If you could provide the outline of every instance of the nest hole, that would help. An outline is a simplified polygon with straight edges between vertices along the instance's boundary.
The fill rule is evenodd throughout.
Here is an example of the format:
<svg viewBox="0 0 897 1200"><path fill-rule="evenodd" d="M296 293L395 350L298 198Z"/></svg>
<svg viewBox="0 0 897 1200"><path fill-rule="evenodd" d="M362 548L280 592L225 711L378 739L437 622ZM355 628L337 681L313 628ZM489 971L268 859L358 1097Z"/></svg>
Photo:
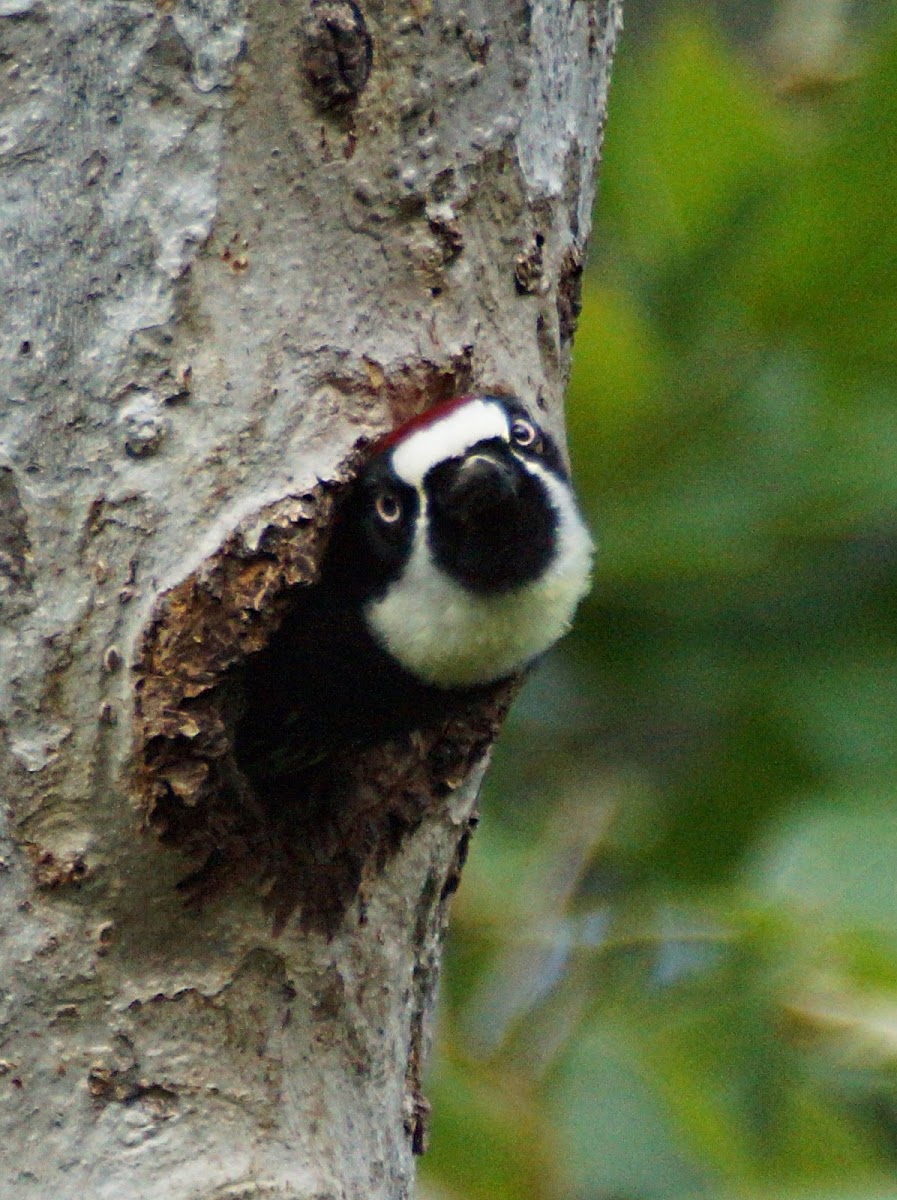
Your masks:
<svg viewBox="0 0 897 1200"><path fill-rule="evenodd" d="M293 794L268 794L246 776L234 749L247 673L261 668L263 650L283 621L316 584L343 484L322 484L307 495L278 502L252 523L259 537L237 529L201 567L162 596L145 633L137 668L136 735L137 789L146 824L166 843L185 853L196 864L180 885L186 901L198 906L240 883L254 885L278 932L298 909L301 927L333 934L367 878L381 871L409 833L456 788L493 741L514 689L503 686L465 711L396 740L337 755L315 768Z"/></svg>

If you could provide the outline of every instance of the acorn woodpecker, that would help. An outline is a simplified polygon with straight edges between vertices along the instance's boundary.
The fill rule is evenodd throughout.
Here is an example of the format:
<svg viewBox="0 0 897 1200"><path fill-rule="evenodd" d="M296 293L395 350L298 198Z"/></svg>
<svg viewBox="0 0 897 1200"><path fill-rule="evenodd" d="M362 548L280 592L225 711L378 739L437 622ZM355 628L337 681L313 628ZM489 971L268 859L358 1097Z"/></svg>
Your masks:
<svg viewBox="0 0 897 1200"><path fill-rule="evenodd" d="M384 741L459 712L532 664L566 631L589 582L592 547L558 447L518 400L493 396L462 396L434 407L378 441L338 510L318 585L298 589L295 604L265 650L251 659L246 674L243 714L236 729L236 759L249 779L261 792L294 791L312 765L339 749Z"/></svg>

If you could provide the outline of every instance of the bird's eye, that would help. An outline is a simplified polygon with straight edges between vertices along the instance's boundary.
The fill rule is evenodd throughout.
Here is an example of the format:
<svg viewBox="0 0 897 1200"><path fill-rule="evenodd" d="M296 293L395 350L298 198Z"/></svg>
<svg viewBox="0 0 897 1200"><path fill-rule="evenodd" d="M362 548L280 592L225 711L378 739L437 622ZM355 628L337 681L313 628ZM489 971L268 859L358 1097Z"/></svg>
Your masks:
<svg viewBox="0 0 897 1200"><path fill-rule="evenodd" d="M522 418L517 418L511 423L510 432L511 439L519 446L524 447L532 446L537 441L537 432L535 426L530 422Z"/></svg>
<svg viewBox="0 0 897 1200"><path fill-rule="evenodd" d="M391 524L395 523L402 517L402 506L399 497L393 491L384 491L377 496L375 502L375 508L377 515L384 523Z"/></svg>

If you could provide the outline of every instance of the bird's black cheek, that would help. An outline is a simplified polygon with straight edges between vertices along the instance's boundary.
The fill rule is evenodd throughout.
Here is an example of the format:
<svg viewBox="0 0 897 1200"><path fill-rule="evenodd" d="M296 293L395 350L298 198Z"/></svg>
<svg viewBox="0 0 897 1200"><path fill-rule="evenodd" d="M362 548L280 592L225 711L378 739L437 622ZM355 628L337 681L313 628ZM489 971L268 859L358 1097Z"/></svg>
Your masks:
<svg viewBox="0 0 897 1200"><path fill-rule="evenodd" d="M364 536L368 552L376 562L386 568L399 566L408 557L413 539L413 522L405 515L398 521L391 523L385 523L374 514L369 514L364 523Z"/></svg>
<svg viewBox="0 0 897 1200"><path fill-rule="evenodd" d="M333 593L360 604L366 599L378 593L399 575L410 552L418 506L416 490L412 488L399 490L393 478L380 470L373 470L357 481L341 509L322 571L322 579ZM388 485L401 496L402 513L399 521L385 521L377 514L376 499Z"/></svg>

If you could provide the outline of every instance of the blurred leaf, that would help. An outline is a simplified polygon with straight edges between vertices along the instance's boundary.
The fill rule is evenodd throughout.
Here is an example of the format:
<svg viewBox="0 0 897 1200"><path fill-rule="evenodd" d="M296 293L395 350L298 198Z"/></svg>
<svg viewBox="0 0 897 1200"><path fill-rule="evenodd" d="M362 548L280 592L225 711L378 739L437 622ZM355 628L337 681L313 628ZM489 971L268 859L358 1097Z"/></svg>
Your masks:
<svg viewBox="0 0 897 1200"><path fill-rule="evenodd" d="M891 26L870 66L855 83L841 129L791 179L770 219L761 225L755 245L756 262L752 282L751 299L774 335L796 330L820 354L854 370L864 365L893 368L897 360L897 328L893 319L897 297L897 138L897 25Z"/></svg>
<svg viewBox="0 0 897 1200"><path fill-rule="evenodd" d="M897 937L897 814L893 791L876 798L853 799L853 803L806 804L781 821L750 871L759 893L775 904L796 906L807 916L819 923L889 929Z"/></svg>
<svg viewBox="0 0 897 1200"><path fill-rule="evenodd" d="M701 10L679 7L663 22L645 62L630 61L624 44L616 65L614 104L608 130L600 212L601 227L620 240L639 267L655 276L697 258L728 229L749 195L775 170L780 138L780 121L762 87L732 54Z"/></svg>
<svg viewBox="0 0 897 1200"><path fill-rule="evenodd" d="M674 878L716 881L738 861L758 828L797 791L810 785L815 776L800 744L789 738L776 711L747 711L731 714L721 738L712 740L707 755L695 757L690 778L683 780L673 793L667 836L653 846L657 873Z"/></svg>
<svg viewBox="0 0 897 1200"><path fill-rule="evenodd" d="M492 1071L472 1060L453 1061L444 1053L427 1083L433 1109L430 1149L424 1161L423 1178L438 1178L451 1193L467 1200L539 1200L557 1195L565 1164L556 1157L553 1133L523 1080Z"/></svg>
<svg viewBox="0 0 897 1200"><path fill-rule="evenodd" d="M577 481L586 497L606 493L629 467L629 457L639 453L645 427L673 418L673 404L664 380L668 368L663 347L646 314L637 307L634 297L626 291L599 286L587 279L583 301L591 336L580 339L574 363L574 371L567 407L567 419Z"/></svg>
<svg viewBox="0 0 897 1200"><path fill-rule="evenodd" d="M569 1157L569 1165L580 1196L656 1197L662 1200L704 1191L711 1178L683 1146L674 1121L649 1065L619 1024L603 1012L601 1021L581 1031L554 1076L551 1098L559 1131L561 1153Z"/></svg>

